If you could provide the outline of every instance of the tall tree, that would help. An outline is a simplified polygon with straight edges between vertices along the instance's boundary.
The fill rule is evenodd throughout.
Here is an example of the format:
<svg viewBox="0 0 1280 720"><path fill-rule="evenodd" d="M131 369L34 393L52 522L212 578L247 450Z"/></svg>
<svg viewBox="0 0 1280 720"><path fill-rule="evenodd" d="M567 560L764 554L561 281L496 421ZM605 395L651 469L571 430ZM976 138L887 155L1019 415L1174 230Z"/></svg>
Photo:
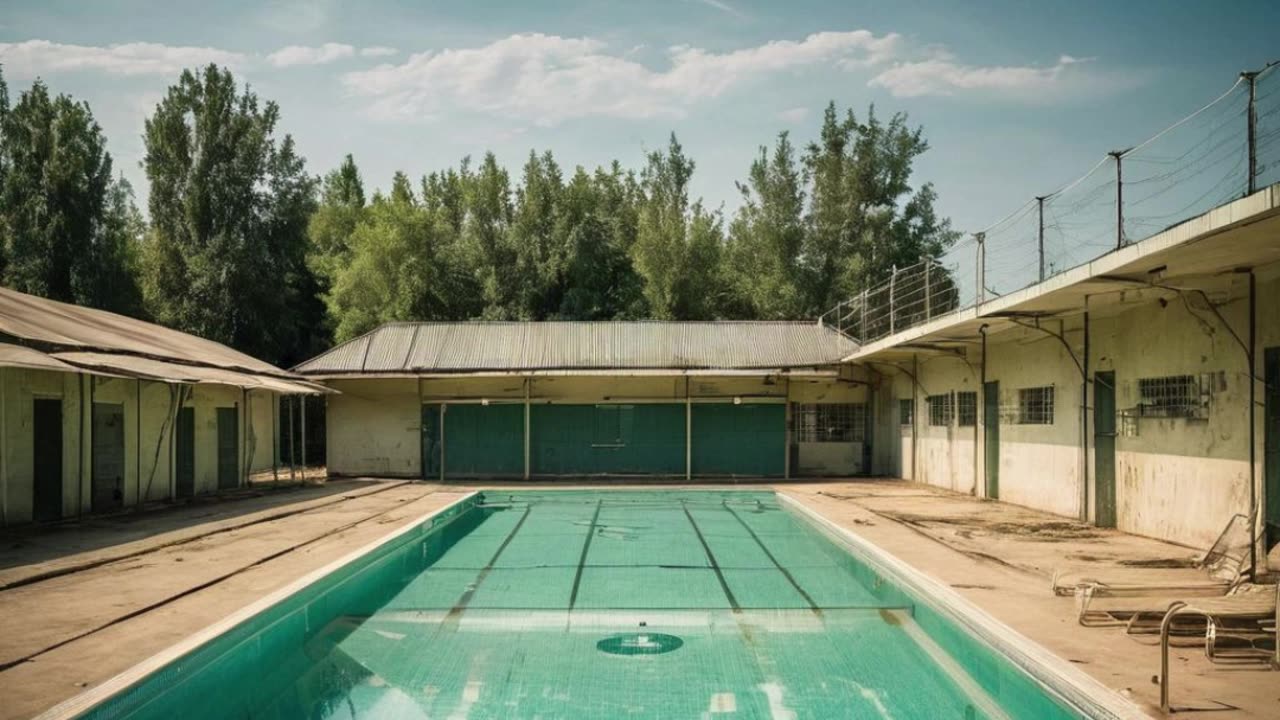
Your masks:
<svg viewBox="0 0 1280 720"><path fill-rule="evenodd" d="M566 227L562 222L564 187L562 173L549 150L541 156L532 151L524 167L521 186L516 190L516 199L509 240L514 260L514 270L519 280L515 287L510 314L514 317L527 320L544 320L558 312L564 293L563 281L566 252L564 234Z"/></svg>
<svg viewBox="0 0 1280 720"><path fill-rule="evenodd" d="M722 242L722 224L718 214L707 211L699 201L690 203L688 186L695 166L672 133L667 150L649 153L641 182L644 195L639 214L637 235L632 254L636 269L645 281L644 292L652 316L659 319L705 319L714 317L721 300L719 258Z"/></svg>
<svg viewBox="0 0 1280 720"><path fill-rule="evenodd" d="M138 227L128 185L112 180L112 162L105 138L88 105L63 94L52 98L45 84L39 80L9 109L6 89L0 77L0 244L3 248L3 282L12 288L58 300L135 314L140 310L132 283L134 248Z"/></svg>
<svg viewBox="0 0 1280 720"><path fill-rule="evenodd" d="M321 325L314 278L305 262L308 218L315 206L316 180L308 175L289 135L278 141L275 133L280 111L274 102L262 103L249 88L240 93L230 72L211 64L198 72L184 71L145 123L145 170L151 185L149 205L153 231L146 258L146 297L155 317L165 324L223 342L248 353L281 363L305 355L318 340L311 331Z"/></svg>
<svg viewBox="0 0 1280 720"><path fill-rule="evenodd" d="M325 176L321 184L319 205L309 219L308 234L310 245L308 263L321 286L322 293L326 292L337 272L350 262L350 238L365 212L366 202L363 181L352 155L347 154L339 167Z"/></svg>
<svg viewBox="0 0 1280 720"><path fill-rule="evenodd" d="M647 315L642 281L631 261L630 252L635 242L637 227L637 209L641 192L633 174L623 172L616 160L609 169L599 168L592 176L579 166L565 191L564 207L560 219L565 245L564 291L557 317L571 319L593 320L643 317Z"/></svg>
<svg viewBox="0 0 1280 720"><path fill-rule="evenodd" d="M891 267L913 264L925 256L936 257L958 237L947 220L939 218L932 207L936 194L929 182L913 190L911 176L915 159L929 148L920 128L908 128L906 115L897 113L885 124L870 107L865 122L859 122L850 110L841 119L833 102L826 109L819 140L808 147L805 158L806 177L811 186L811 199L801 251L801 276L808 291L802 312L811 317L887 277Z"/></svg>
<svg viewBox="0 0 1280 720"><path fill-rule="evenodd" d="M513 213L509 175L498 163L493 153L487 153L477 170L467 176L466 202L467 210L463 234L469 257L469 262L474 271L485 305L483 313L487 319L509 319L515 317L514 298L519 280L514 271L515 253L509 241L509 232Z"/></svg>

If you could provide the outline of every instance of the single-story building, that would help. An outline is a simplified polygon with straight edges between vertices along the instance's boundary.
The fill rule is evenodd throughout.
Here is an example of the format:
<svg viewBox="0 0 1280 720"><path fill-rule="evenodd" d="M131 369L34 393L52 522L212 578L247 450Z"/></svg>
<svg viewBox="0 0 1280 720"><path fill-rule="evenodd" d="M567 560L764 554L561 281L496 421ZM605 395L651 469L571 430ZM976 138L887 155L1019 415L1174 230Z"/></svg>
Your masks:
<svg viewBox="0 0 1280 720"><path fill-rule="evenodd" d="M326 401L327 461L330 474L441 478L485 477L500 478L609 476L710 477L775 477L864 474L871 471L867 430L871 415L865 370L839 362L858 347L841 333L813 322L611 322L436 322L387 324L297 366L295 372L340 392Z"/></svg>
<svg viewBox="0 0 1280 720"><path fill-rule="evenodd" d="M214 342L117 314L70 305L0 287L0 525L52 520L111 511L149 501L175 499L242 486L250 475L279 467L279 398L325 391L293 374Z"/></svg>

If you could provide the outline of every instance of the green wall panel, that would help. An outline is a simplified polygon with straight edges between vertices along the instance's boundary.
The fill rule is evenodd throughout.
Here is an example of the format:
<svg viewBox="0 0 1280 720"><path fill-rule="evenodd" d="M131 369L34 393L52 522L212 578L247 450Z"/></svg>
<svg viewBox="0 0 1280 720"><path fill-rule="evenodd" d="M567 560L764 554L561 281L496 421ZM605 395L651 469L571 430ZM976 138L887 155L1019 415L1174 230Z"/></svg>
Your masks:
<svg viewBox="0 0 1280 720"><path fill-rule="evenodd" d="M785 468L785 406L781 404L693 404L692 409L692 471L695 475L783 476Z"/></svg>
<svg viewBox="0 0 1280 720"><path fill-rule="evenodd" d="M444 459L447 475L504 476L522 476L524 468L523 404L455 404L447 406L444 424L445 446Z"/></svg>
<svg viewBox="0 0 1280 720"><path fill-rule="evenodd" d="M533 405L531 412L532 472L543 475L609 474L650 474L683 475L685 465L685 409L683 404L648 404L548 405Z"/></svg>

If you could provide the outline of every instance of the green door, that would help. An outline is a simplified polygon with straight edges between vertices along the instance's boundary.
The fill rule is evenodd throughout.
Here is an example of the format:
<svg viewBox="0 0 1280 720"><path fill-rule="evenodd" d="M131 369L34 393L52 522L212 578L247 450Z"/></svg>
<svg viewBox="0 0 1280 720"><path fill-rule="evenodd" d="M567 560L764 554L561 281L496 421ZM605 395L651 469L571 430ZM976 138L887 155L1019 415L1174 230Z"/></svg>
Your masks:
<svg viewBox="0 0 1280 720"><path fill-rule="evenodd" d="M125 461L124 450L124 409L122 404L94 403L92 411L91 509L95 512L111 511L123 507Z"/></svg>
<svg viewBox="0 0 1280 720"><path fill-rule="evenodd" d="M175 484L177 497L184 498L194 496L195 473L194 436L195 425L194 418L194 408L190 407L179 408L177 417L175 454L176 472Z"/></svg>
<svg viewBox="0 0 1280 720"><path fill-rule="evenodd" d="M443 405L437 404L423 404L421 411L421 438L420 463L422 479L439 479L441 475L442 451L441 434L442 412Z"/></svg>
<svg viewBox="0 0 1280 720"><path fill-rule="evenodd" d="M33 402L34 468L34 496L33 519L37 521L50 521L62 518L63 492L63 427L61 399L36 398Z"/></svg>
<svg viewBox="0 0 1280 720"><path fill-rule="evenodd" d="M692 409L692 474L702 476L714 475L745 476L783 476L785 469L786 433L786 409L784 404L739 404L693 404Z"/></svg>
<svg viewBox="0 0 1280 720"><path fill-rule="evenodd" d="M218 407L216 411L217 457L217 489L229 489L238 487L240 478L239 465L239 424L238 409L234 407Z"/></svg>
<svg viewBox="0 0 1280 720"><path fill-rule="evenodd" d="M983 415L983 429L985 442L984 449L984 462L986 479L987 497L994 499L999 499L999 464L1000 460L999 445L999 383L994 381L984 383Z"/></svg>
<svg viewBox="0 0 1280 720"><path fill-rule="evenodd" d="M1116 489L1115 466L1116 435L1115 373L1108 371L1095 373L1094 392L1094 437L1096 504L1096 524L1100 527L1116 527Z"/></svg>
<svg viewBox="0 0 1280 720"><path fill-rule="evenodd" d="M1280 347L1271 347L1264 350L1264 378L1265 382L1264 401L1264 467L1265 483L1264 488L1266 545L1268 550L1280 542Z"/></svg>
<svg viewBox="0 0 1280 720"><path fill-rule="evenodd" d="M522 404L452 404L447 406L444 427L446 472L448 476L493 477L522 477L524 468L524 409Z"/></svg>
<svg viewBox="0 0 1280 720"><path fill-rule="evenodd" d="M685 467L685 404L656 404L536 405L531 408L531 434L533 473L541 475L683 475Z"/></svg>

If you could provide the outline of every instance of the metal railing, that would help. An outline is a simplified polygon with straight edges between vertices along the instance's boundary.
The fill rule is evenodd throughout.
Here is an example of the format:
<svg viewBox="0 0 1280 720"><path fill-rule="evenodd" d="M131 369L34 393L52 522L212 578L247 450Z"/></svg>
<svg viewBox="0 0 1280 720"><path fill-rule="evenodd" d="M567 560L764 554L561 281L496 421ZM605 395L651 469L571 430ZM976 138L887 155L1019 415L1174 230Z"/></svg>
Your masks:
<svg viewBox="0 0 1280 720"><path fill-rule="evenodd" d="M1233 86L1216 99L1141 144L1108 153L1083 176L1054 192L1033 198L997 222L956 242L939 258L926 258L908 267L892 269L888 279L839 304L821 316L820 321L865 344L1025 288L1179 224L1209 210L1280 181L1280 66L1273 62L1261 70L1242 73Z"/></svg>

